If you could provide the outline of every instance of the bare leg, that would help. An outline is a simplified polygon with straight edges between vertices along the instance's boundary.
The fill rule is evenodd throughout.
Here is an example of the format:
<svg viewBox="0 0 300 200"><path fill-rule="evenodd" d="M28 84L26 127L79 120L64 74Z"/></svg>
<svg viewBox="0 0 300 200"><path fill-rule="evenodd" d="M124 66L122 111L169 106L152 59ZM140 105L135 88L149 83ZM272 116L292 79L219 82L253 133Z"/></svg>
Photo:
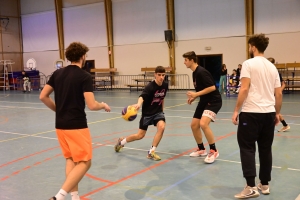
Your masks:
<svg viewBox="0 0 300 200"><path fill-rule="evenodd" d="M91 164L91 160L87 161L82 161L78 162L68 174L64 183L62 187L63 190L69 193L70 192L76 187L82 178L88 170L90 168ZM69 162L68 160L67 162Z"/></svg>
<svg viewBox="0 0 300 200"><path fill-rule="evenodd" d="M153 148L154 147L157 147L159 144L162 138L165 128L165 122L161 120L161 121L158 122L156 126L157 126L157 131L152 143Z"/></svg>
<svg viewBox="0 0 300 200"><path fill-rule="evenodd" d="M138 133L130 135L131 136L126 137L126 141L129 142L131 142L137 140L142 140L140 139L144 138L145 134L146 134L146 130L139 129Z"/></svg>
<svg viewBox="0 0 300 200"><path fill-rule="evenodd" d="M283 116L280 114L279 113L279 117L280 121L284 120Z"/></svg>
<svg viewBox="0 0 300 200"><path fill-rule="evenodd" d="M197 143L198 144L199 144L203 143L202 138L202 134L200 128L200 119L194 118L193 117L191 124L191 128L195 139Z"/></svg>
<svg viewBox="0 0 300 200"><path fill-rule="evenodd" d="M211 121L212 120L208 117L204 116L203 115L200 121L200 126L204 133L207 140L209 144L211 144L215 143L215 141L213 133L210 127L209 126L209 125Z"/></svg>
<svg viewBox="0 0 300 200"><path fill-rule="evenodd" d="M76 165L78 163L76 163L71 159L73 158L67 158L66 161L66 178L68 175L73 169ZM78 183L77 185L69 192L78 191Z"/></svg>

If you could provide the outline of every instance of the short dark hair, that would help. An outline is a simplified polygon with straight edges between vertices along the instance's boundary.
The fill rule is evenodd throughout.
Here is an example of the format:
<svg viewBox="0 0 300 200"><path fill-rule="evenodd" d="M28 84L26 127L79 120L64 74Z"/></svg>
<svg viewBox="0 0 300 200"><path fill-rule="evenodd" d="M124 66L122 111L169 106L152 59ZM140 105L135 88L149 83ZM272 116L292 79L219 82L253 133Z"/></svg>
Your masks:
<svg viewBox="0 0 300 200"><path fill-rule="evenodd" d="M268 57L270 58L266 58L272 63L275 64L275 59L272 57Z"/></svg>
<svg viewBox="0 0 300 200"><path fill-rule="evenodd" d="M264 35L266 34L256 34L252 36L251 36L248 41L248 44L252 45L250 46L255 46L258 50L260 53L264 53L265 50L268 46L269 42L269 38Z"/></svg>
<svg viewBox="0 0 300 200"><path fill-rule="evenodd" d="M197 57L194 51L189 51L191 52L187 52L182 55L183 57L189 59L190 60L194 60L195 63L197 63Z"/></svg>
<svg viewBox="0 0 300 200"><path fill-rule="evenodd" d="M71 62L78 62L82 56L86 54L89 50L89 48L85 45L79 42L72 42L67 48L65 54L67 59Z"/></svg>
<svg viewBox="0 0 300 200"><path fill-rule="evenodd" d="M155 70L155 73L165 73L165 68L162 66L157 66Z"/></svg>

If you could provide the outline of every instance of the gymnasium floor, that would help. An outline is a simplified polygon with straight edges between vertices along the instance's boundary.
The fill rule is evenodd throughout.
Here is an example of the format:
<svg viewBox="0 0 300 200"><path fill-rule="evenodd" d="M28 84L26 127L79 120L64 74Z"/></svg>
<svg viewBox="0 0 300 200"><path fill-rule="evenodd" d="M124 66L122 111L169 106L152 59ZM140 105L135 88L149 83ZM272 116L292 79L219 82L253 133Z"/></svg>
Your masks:
<svg viewBox="0 0 300 200"><path fill-rule="evenodd" d="M205 200L224 199L234 199L234 195L240 192L245 185L245 181L242 175L238 145L236 139L236 128L231 121L232 112L236 101L235 97L228 98L223 96L223 106L217 117L217 122L210 124L216 138L216 145L220 153L219 159L213 164L205 164L202 158L191 158L187 155L197 148L189 127L196 104L187 106L185 92L170 92L165 100L165 113L167 122L164 136L157 150L162 159L161 161L153 161L146 158L146 154L150 146L156 129L150 126L144 139L127 144L120 153L115 153L114 148L117 138L137 132L139 118L132 122L127 122L121 118L121 111L123 107L136 103L139 93L126 91L101 91L95 93L96 99L108 103L112 110L109 114L102 111L87 111L87 116L93 140L93 157L92 166L79 185L80 199L87 200L188 200L201 199ZM0 91L0 200L37 200L48 199L57 193L64 179L64 171L65 161L61 153L56 136L54 126L54 113L44 106L39 100L39 92L25 93L10 91L6 92ZM300 117L300 94L284 94L282 112L291 129L284 133L276 133L273 145L273 166L271 186L271 194L266 196L262 195L256 199L271 200L295 200L300 193L300 137L299 133ZM281 125L275 128L280 129Z"/></svg>

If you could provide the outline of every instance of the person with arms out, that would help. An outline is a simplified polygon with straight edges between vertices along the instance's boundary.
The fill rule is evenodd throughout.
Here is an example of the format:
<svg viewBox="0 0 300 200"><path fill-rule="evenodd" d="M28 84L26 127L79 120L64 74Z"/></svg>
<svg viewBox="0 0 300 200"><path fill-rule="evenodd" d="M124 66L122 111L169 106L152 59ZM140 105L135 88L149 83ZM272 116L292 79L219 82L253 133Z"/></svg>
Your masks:
<svg viewBox="0 0 300 200"><path fill-rule="evenodd" d="M222 105L222 99L220 94L218 90L215 85L214 80L212 76L209 71L202 67L197 65L197 57L194 51L183 54L184 62L187 68L191 69L193 72L193 81L196 92L189 91L187 92L188 100L188 104L191 104L197 97L201 97L195 112L191 123L191 127L193 134L199 148L194 152L189 155L192 157L202 157L206 156L207 157L203 160L207 163L213 163L218 156L219 156L219 152L216 148L215 142L214 135L209 125L211 121L215 121L217 113L221 109ZM201 130L203 131L206 138L209 144L210 148L210 152L207 154L203 143Z"/></svg>
<svg viewBox="0 0 300 200"><path fill-rule="evenodd" d="M223 89L224 87L224 94L226 94L227 88L227 71L226 64L222 64L222 68L220 74L219 89L220 94L222 94Z"/></svg>
<svg viewBox="0 0 300 200"><path fill-rule="evenodd" d="M155 151L159 144L162 138L165 128L165 117L163 111L164 99L168 90L168 83L164 81L166 73L164 67L158 66L155 70L155 79L146 86L143 91L141 95L139 96L137 104L131 105L138 111L142 105L142 115L139 124L139 129L138 133L129 136L125 138L119 138L117 143L115 146L115 151L118 152L123 148L125 144L133 141L143 139L147 131L149 125L153 125L157 127L157 131L152 143L150 150L148 151L147 158L157 161L162 160L155 152Z"/></svg>
<svg viewBox="0 0 300 200"><path fill-rule="evenodd" d="M28 87L28 92L31 92L31 82L30 78L26 72L24 71L22 71L23 88L23 92L24 94L27 90Z"/></svg>
<svg viewBox="0 0 300 200"><path fill-rule="evenodd" d="M290 127L286 122L282 115L280 114L279 113L279 117L281 124L282 122L283 127L282 128L277 131L279 132L284 132L290 129ZM279 74L281 85L282 93L285 87L285 82L282 77L281 73L279 73ZM273 64L275 64L275 59L271 57L267 59Z"/></svg>
<svg viewBox="0 0 300 200"><path fill-rule="evenodd" d="M52 75L40 94L40 100L48 107L56 113L55 123L58 140L64 156L66 159L66 179L58 193L49 200L65 200L66 195L70 192L72 196L72 200L79 200L78 189L78 184L82 178L91 166L92 152L92 145L90 133L87 124L86 114L84 110L86 104L89 109L94 111L103 109L108 112L110 111L110 107L105 103L100 103L95 100L93 92L93 84L91 75L85 71L81 69L84 65L89 48L80 42L72 42L65 51L66 58L72 63L68 66L55 71ZM50 96L50 95L54 91L54 102Z"/></svg>
<svg viewBox="0 0 300 200"><path fill-rule="evenodd" d="M232 118L233 124L238 125L237 134L237 138L240 150L240 155L243 174L247 184L241 193L235 195L235 198L241 199L258 197L260 195L258 189L264 194L270 194L269 180L271 182L272 158L272 145L274 137L274 127L279 121L279 116L282 100L282 91L278 72L275 66L264 57L264 52L269 43L269 38L262 34L260 34L251 36L248 41L250 54L252 58L243 62L241 74L241 86ZM256 141L258 146L259 158L260 165L259 174L260 183L255 187L256 167L255 159L256 145ZM240 108L241 110L239 115Z"/></svg>

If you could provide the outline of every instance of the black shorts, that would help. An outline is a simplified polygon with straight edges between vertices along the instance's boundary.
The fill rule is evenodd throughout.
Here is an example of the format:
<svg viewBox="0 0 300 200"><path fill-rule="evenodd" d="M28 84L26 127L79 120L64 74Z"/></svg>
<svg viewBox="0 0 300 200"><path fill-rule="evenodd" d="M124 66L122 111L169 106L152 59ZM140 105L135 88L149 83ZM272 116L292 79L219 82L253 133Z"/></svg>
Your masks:
<svg viewBox="0 0 300 200"><path fill-rule="evenodd" d="M210 118L213 121L215 121L217 113L218 113L222 106L222 100L218 101L214 101L202 103L201 101L199 102L195 112L193 118L200 119L201 119L202 116L206 116Z"/></svg>
<svg viewBox="0 0 300 200"><path fill-rule="evenodd" d="M153 125L156 126L158 122L162 120L163 121L165 122L165 117L163 112L158 112L160 113L157 113L151 116L142 116L140 120L139 129L146 130L147 130L149 125Z"/></svg>

